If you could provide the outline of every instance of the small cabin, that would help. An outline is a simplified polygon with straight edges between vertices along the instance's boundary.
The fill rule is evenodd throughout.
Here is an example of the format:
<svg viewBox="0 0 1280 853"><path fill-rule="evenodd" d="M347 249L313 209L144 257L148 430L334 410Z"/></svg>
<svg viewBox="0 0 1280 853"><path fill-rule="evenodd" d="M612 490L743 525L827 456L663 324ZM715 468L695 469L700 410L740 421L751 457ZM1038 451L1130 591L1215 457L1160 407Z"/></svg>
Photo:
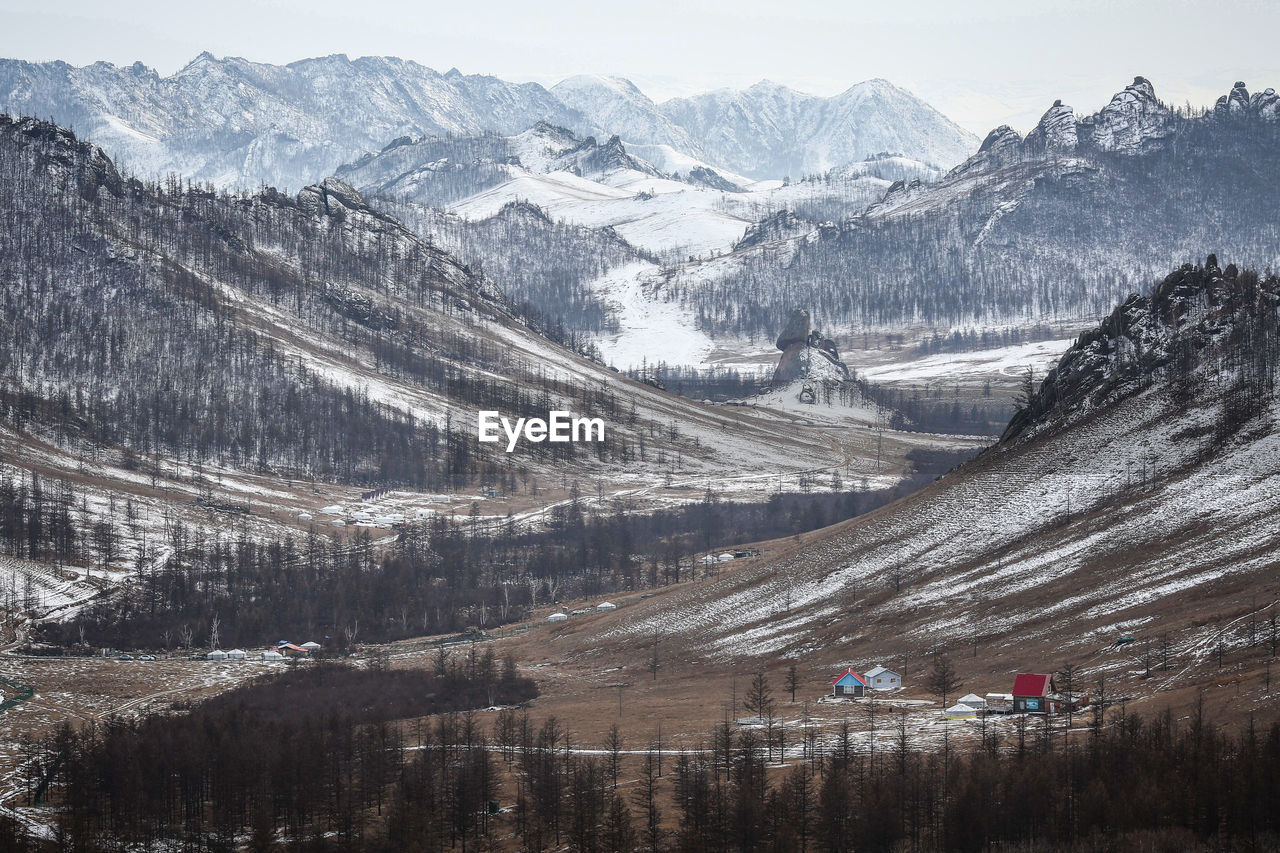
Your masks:
<svg viewBox="0 0 1280 853"><path fill-rule="evenodd" d="M857 698L864 696L867 689L866 679L851 669L847 669L845 673L833 679L833 695Z"/></svg>
<svg viewBox="0 0 1280 853"><path fill-rule="evenodd" d="M1014 713L1036 713L1055 714L1061 710L1061 704L1051 675L1046 674L1024 673L1016 676L1012 692Z"/></svg>
<svg viewBox="0 0 1280 853"><path fill-rule="evenodd" d="M902 688L902 675L882 666L878 665L865 672L868 688L876 690L890 690Z"/></svg>

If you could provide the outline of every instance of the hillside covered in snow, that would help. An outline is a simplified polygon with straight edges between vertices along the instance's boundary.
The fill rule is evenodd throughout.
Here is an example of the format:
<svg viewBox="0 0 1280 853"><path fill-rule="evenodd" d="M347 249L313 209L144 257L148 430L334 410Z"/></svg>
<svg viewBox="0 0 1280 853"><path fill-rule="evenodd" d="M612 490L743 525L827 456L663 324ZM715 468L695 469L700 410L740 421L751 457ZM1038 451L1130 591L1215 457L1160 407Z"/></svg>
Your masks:
<svg viewBox="0 0 1280 853"><path fill-rule="evenodd" d="M812 228L805 236L769 242L681 270L670 285L681 301L700 314L712 336L773 332L760 320L805 305L829 332L862 328L899 328L919 324L943 329L1095 320L1170 267L1195 260L1209 247L1224 256L1254 258L1261 268L1280 262L1280 236L1273 224L1280 218L1280 128L1273 89L1252 94L1240 83L1205 113L1176 110L1159 101L1150 82L1140 77L1096 113L1080 116L1061 103L1054 104L1024 140L1007 126L991 131L978 153L936 182L898 181L876 205L829 228Z"/></svg>
<svg viewBox="0 0 1280 853"><path fill-rule="evenodd" d="M1210 652L1244 650L1257 642L1257 625L1280 596L1280 444L1276 384L1280 354L1280 279L1219 264L1212 255L1204 265L1179 268L1144 297L1134 296L1078 341L1028 396L999 444L905 500L793 543L773 543L771 558L716 581L634 610L609 632L610 642L625 644L656 635L700 660L725 656L822 660L834 667L858 660L917 660L940 649L962 657L981 648L983 670L1001 674L1004 656L1024 667L1038 654L1047 672L1064 656L1095 656L1099 671L1129 677L1132 656L1102 652L1121 636L1160 637L1178 664L1142 690L1178 688L1182 673L1211 679Z"/></svg>

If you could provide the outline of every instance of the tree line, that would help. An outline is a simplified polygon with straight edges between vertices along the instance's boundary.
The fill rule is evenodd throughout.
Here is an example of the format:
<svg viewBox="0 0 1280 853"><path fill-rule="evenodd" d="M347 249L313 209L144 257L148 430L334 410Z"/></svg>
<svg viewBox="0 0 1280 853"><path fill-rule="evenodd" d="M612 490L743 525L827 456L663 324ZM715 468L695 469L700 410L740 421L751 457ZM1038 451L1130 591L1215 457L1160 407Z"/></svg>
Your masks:
<svg viewBox="0 0 1280 853"><path fill-rule="evenodd" d="M1068 730L1048 717L1024 717L1011 734L984 727L977 742L953 740L945 729L941 744L920 748L905 711L885 710L872 703L825 730L804 712L789 747L761 723L778 709L765 676L758 675L744 703L752 718L718 724L698 746L673 750L659 739L611 728L603 743L584 744L555 716L535 721L527 710L508 708L483 721L477 714L450 712L399 724L349 719L313 730L307 715L288 725L251 713L242 727L203 705L185 717L160 716L79 733L65 729L43 745L44 798L56 808L60 849L95 850L125 842L178 842L203 849L239 843L253 850L389 850L434 853L514 843L528 851L566 849L580 853L635 853L639 851L816 851L827 852L1142 849L1189 850L1272 849L1280 839L1280 725L1215 728L1201 705L1183 719L1170 712L1148 718L1097 702L1081 726ZM211 743L218 749L201 762L199 752ZM327 751L302 750L302 742L324 745ZM42 849L29 839L16 849Z"/></svg>

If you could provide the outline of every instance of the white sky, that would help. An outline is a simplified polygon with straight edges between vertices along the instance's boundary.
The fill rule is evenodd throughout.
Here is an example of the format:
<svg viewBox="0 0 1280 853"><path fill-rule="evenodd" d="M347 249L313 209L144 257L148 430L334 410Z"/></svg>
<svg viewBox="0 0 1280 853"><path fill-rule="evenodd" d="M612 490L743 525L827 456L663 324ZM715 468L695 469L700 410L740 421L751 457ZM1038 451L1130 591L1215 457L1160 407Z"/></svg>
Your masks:
<svg viewBox="0 0 1280 853"><path fill-rule="evenodd" d="M439 3L408 0L86 0L0 0L0 56L33 60L62 59L77 65L102 60L128 65L137 59L167 75L202 51L277 63L332 53L401 56L443 71L451 68L549 84L575 73L604 73L629 77L655 100L717 87L743 87L764 77L815 94L831 95L867 78L883 77L916 93L978 135L1003 122L1025 130L1059 96L1079 112L1092 112L1139 73L1151 79L1163 100L1209 104L1238 78L1254 89L1280 85L1280 14L1264 0L1210 2L1110 0L967 0L828 0L649 2L526 0Z"/></svg>

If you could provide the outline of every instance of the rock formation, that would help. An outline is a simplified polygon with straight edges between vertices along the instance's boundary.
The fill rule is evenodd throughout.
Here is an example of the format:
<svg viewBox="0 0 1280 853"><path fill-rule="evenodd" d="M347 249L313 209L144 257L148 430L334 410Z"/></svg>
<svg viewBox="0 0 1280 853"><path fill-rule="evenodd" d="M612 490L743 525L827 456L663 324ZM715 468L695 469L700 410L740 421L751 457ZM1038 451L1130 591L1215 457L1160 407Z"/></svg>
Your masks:
<svg viewBox="0 0 1280 853"><path fill-rule="evenodd" d="M784 386L798 379L842 381L848 378L848 370L840 360L836 344L810 328L810 318L807 311L796 309L791 314L776 342L778 348L782 353L771 384L775 388Z"/></svg>

